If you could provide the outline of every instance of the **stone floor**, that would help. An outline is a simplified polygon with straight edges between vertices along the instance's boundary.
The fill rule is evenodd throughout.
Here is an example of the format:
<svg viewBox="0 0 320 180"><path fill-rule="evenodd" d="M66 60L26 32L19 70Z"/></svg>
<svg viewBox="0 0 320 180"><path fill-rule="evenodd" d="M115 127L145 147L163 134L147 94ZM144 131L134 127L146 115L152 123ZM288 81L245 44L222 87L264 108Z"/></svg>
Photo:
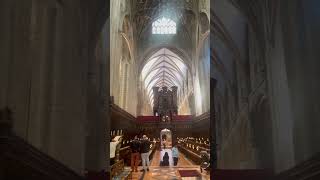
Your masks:
<svg viewBox="0 0 320 180"><path fill-rule="evenodd" d="M164 153L165 152L156 151L150 165L150 171L144 172L134 172L132 173L132 177L129 179L136 180L191 180L195 179L200 180L198 179L205 180L209 180L210 176L204 173L203 173L201 178L192 177L186 178L181 178L178 172L178 170L197 170L200 174L200 169L198 165L193 165L192 162L187 159L184 155L180 154L180 158L177 166L161 167L159 166L161 157ZM170 157L171 157L170 150L166 150L166 152L168 152ZM143 169L139 166L139 170ZM171 161L170 164L172 164ZM130 170L130 168L127 169Z"/></svg>
<svg viewBox="0 0 320 180"><path fill-rule="evenodd" d="M160 161L165 153L166 152L168 152L169 156L169 162L170 166L173 166L172 153L171 149L167 149L160 151L156 151L153 158L151 162L151 166L152 166L156 167L160 165ZM193 163L187 159L184 155L180 153L179 161L178 162L177 167L194 167Z"/></svg>

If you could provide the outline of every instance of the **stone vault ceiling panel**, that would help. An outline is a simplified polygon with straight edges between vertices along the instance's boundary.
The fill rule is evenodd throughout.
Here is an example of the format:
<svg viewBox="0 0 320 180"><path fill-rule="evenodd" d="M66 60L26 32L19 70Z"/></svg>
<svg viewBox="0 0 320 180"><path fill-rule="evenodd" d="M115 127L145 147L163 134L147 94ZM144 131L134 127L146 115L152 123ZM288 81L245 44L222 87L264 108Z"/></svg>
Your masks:
<svg viewBox="0 0 320 180"><path fill-rule="evenodd" d="M165 86L168 87L176 86L180 89L182 89L187 76L188 70L187 66L184 62L178 55L166 48L162 48L153 54L149 59L142 70L141 75L141 79L143 82L145 88L150 99L150 102L153 101L152 87L157 86L161 88Z"/></svg>

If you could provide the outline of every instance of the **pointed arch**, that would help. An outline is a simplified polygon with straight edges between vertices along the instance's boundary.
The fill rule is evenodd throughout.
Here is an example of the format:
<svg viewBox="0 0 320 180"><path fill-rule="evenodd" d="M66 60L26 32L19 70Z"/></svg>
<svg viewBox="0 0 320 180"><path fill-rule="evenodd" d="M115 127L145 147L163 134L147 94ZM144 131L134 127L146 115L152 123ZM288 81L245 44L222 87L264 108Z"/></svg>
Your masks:
<svg viewBox="0 0 320 180"><path fill-rule="evenodd" d="M141 80L143 83L150 101L151 103L153 100L153 96L152 87L156 86L161 88L165 86L169 88L173 86L177 86L180 90L184 88L185 81L187 81L187 76L191 77L190 76L190 71L184 60L180 58L180 56L170 50L166 48L161 48L149 57L141 71Z"/></svg>

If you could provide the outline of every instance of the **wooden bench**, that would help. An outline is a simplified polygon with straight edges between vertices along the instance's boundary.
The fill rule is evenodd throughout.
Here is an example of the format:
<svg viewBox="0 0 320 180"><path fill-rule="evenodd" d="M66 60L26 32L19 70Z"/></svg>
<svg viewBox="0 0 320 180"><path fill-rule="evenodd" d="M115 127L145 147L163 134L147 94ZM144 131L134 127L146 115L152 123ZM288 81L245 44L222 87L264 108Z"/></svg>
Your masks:
<svg viewBox="0 0 320 180"><path fill-rule="evenodd" d="M184 147L179 145L178 147L179 151L185 155L188 159L192 160L195 164L200 165L201 163L201 156L192 151L187 149Z"/></svg>

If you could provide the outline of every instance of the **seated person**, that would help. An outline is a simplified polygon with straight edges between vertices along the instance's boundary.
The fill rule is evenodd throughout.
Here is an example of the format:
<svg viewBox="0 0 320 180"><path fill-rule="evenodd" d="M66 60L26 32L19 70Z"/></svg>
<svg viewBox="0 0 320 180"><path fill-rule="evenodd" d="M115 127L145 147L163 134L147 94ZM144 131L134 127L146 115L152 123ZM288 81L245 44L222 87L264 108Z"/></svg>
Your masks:
<svg viewBox="0 0 320 180"><path fill-rule="evenodd" d="M160 166L169 166L169 157L168 152L165 152L165 156L164 154L163 159L160 163Z"/></svg>

